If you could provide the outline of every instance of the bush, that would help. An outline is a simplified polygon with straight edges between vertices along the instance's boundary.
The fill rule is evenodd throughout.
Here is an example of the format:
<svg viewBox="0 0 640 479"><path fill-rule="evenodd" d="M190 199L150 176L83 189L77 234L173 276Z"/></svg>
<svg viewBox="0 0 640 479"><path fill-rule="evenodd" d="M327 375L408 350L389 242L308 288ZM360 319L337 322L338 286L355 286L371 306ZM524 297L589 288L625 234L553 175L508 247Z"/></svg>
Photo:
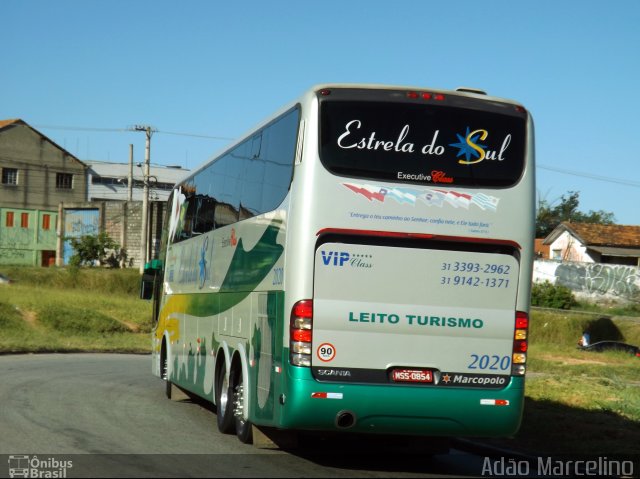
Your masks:
<svg viewBox="0 0 640 479"><path fill-rule="evenodd" d="M558 309L569 309L578 304L573 293L570 289L565 286L552 284L550 281L545 281L541 283L534 283L532 289L532 298L531 302L533 306L548 307Z"/></svg>
<svg viewBox="0 0 640 479"><path fill-rule="evenodd" d="M106 232L102 232L97 235L88 235L77 238L68 238L75 252L70 259L70 265L76 267L84 265L93 266L97 263L102 265L107 264L112 267L119 267L120 261L126 259L126 254L114 240L106 233ZM110 256L107 251L111 251Z"/></svg>

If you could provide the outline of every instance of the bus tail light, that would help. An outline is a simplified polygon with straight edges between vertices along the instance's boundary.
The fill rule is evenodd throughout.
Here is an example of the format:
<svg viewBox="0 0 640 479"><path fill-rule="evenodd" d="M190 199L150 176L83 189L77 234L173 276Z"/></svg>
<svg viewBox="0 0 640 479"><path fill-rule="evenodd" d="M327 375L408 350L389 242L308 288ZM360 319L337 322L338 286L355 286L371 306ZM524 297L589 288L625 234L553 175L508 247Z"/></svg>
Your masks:
<svg viewBox="0 0 640 479"><path fill-rule="evenodd" d="M526 312L516 311L515 326L513 345L512 364L512 375L519 376L524 376L526 369L526 361L527 357L526 353L528 349L528 335L529 317Z"/></svg>
<svg viewBox="0 0 640 479"><path fill-rule="evenodd" d="M290 323L290 363L295 366L311 367L311 362L313 306L312 300L301 300L294 304L291 312Z"/></svg>
<svg viewBox="0 0 640 479"><path fill-rule="evenodd" d="M412 99L434 100L439 101L445 101L445 95L440 93L422 92L410 91L406 93L407 98Z"/></svg>

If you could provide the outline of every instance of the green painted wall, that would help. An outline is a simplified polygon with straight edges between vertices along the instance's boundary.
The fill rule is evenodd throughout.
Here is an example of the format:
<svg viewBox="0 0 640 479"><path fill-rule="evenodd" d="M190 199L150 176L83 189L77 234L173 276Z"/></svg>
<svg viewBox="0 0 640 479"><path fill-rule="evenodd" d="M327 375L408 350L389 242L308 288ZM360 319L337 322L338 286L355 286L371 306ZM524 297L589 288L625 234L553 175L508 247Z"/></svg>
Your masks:
<svg viewBox="0 0 640 479"><path fill-rule="evenodd" d="M48 262L46 257L56 251L56 228L58 215L57 211L8 208L0 208L0 265L29 265L38 266ZM9 226L11 214L13 212L13 225ZM47 229L45 215L49 215ZM23 225L23 215L26 215L26 221Z"/></svg>

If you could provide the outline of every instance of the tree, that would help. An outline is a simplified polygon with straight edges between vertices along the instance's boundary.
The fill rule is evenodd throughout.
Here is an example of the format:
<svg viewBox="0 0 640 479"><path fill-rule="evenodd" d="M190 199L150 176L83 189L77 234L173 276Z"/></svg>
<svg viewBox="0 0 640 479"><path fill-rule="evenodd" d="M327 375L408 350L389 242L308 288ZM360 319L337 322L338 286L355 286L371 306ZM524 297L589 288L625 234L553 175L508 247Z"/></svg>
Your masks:
<svg viewBox="0 0 640 479"><path fill-rule="evenodd" d="M74 266L88 265L92 266L97 262L104 265L108 260L107 256L110 251L115 252L116 256L119 255L120 246L105 232L102 232L97 235L86 235L79 238L68 238L75 252L70 259L70 264ZM114 256L113 252L110 256Z"/></svg>
<svg viewBox="0 0 640 479"><path fill-rule="evenodd" d="M591 210L586 214L578 210L579 204L579 192L573 191L569 191L568 196L562 195L559 204L553 206L544 199L539 200L536 221L536 237L541 239L545 237L562 222L567 221L578 223L605 224L615 224L615 217L613 213L601 210L595 211Z"/></svg>

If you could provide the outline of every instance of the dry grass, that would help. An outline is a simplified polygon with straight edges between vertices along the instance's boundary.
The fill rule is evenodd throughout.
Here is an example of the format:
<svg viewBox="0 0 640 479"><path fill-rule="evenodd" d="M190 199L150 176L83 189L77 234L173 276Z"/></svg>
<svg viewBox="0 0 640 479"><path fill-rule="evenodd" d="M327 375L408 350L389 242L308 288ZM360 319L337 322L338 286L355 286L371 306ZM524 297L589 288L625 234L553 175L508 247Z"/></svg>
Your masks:
<svg viewBox="0 0 640 479"><path fill-rule="evenodd" d="M592 455L637 454L640 438L640 359L627 353L617 352L596 353L578 350L573 342L566 338L574 337L568 324L560 324L573 321L559 315L555 323L546 328L557 326L557 340L552 342L535 341L535 335L532 336L526 385L526 401L522 425L518 434L513 439L501 440L487 439L489 443L524 452L545 454ZM637 323L633 321L612 321L617 328L636 334ZM547 330L545 336L553 337L552 330Z"/></svg>
<svg viewBox="0 0 640 479"><path fill-rule="evenodd" d="M131 294L48 287L21 282L0 287L0 353L39 352L107 351L122 352L150 352L151 306L149 302L142 301Z"/></svg>

